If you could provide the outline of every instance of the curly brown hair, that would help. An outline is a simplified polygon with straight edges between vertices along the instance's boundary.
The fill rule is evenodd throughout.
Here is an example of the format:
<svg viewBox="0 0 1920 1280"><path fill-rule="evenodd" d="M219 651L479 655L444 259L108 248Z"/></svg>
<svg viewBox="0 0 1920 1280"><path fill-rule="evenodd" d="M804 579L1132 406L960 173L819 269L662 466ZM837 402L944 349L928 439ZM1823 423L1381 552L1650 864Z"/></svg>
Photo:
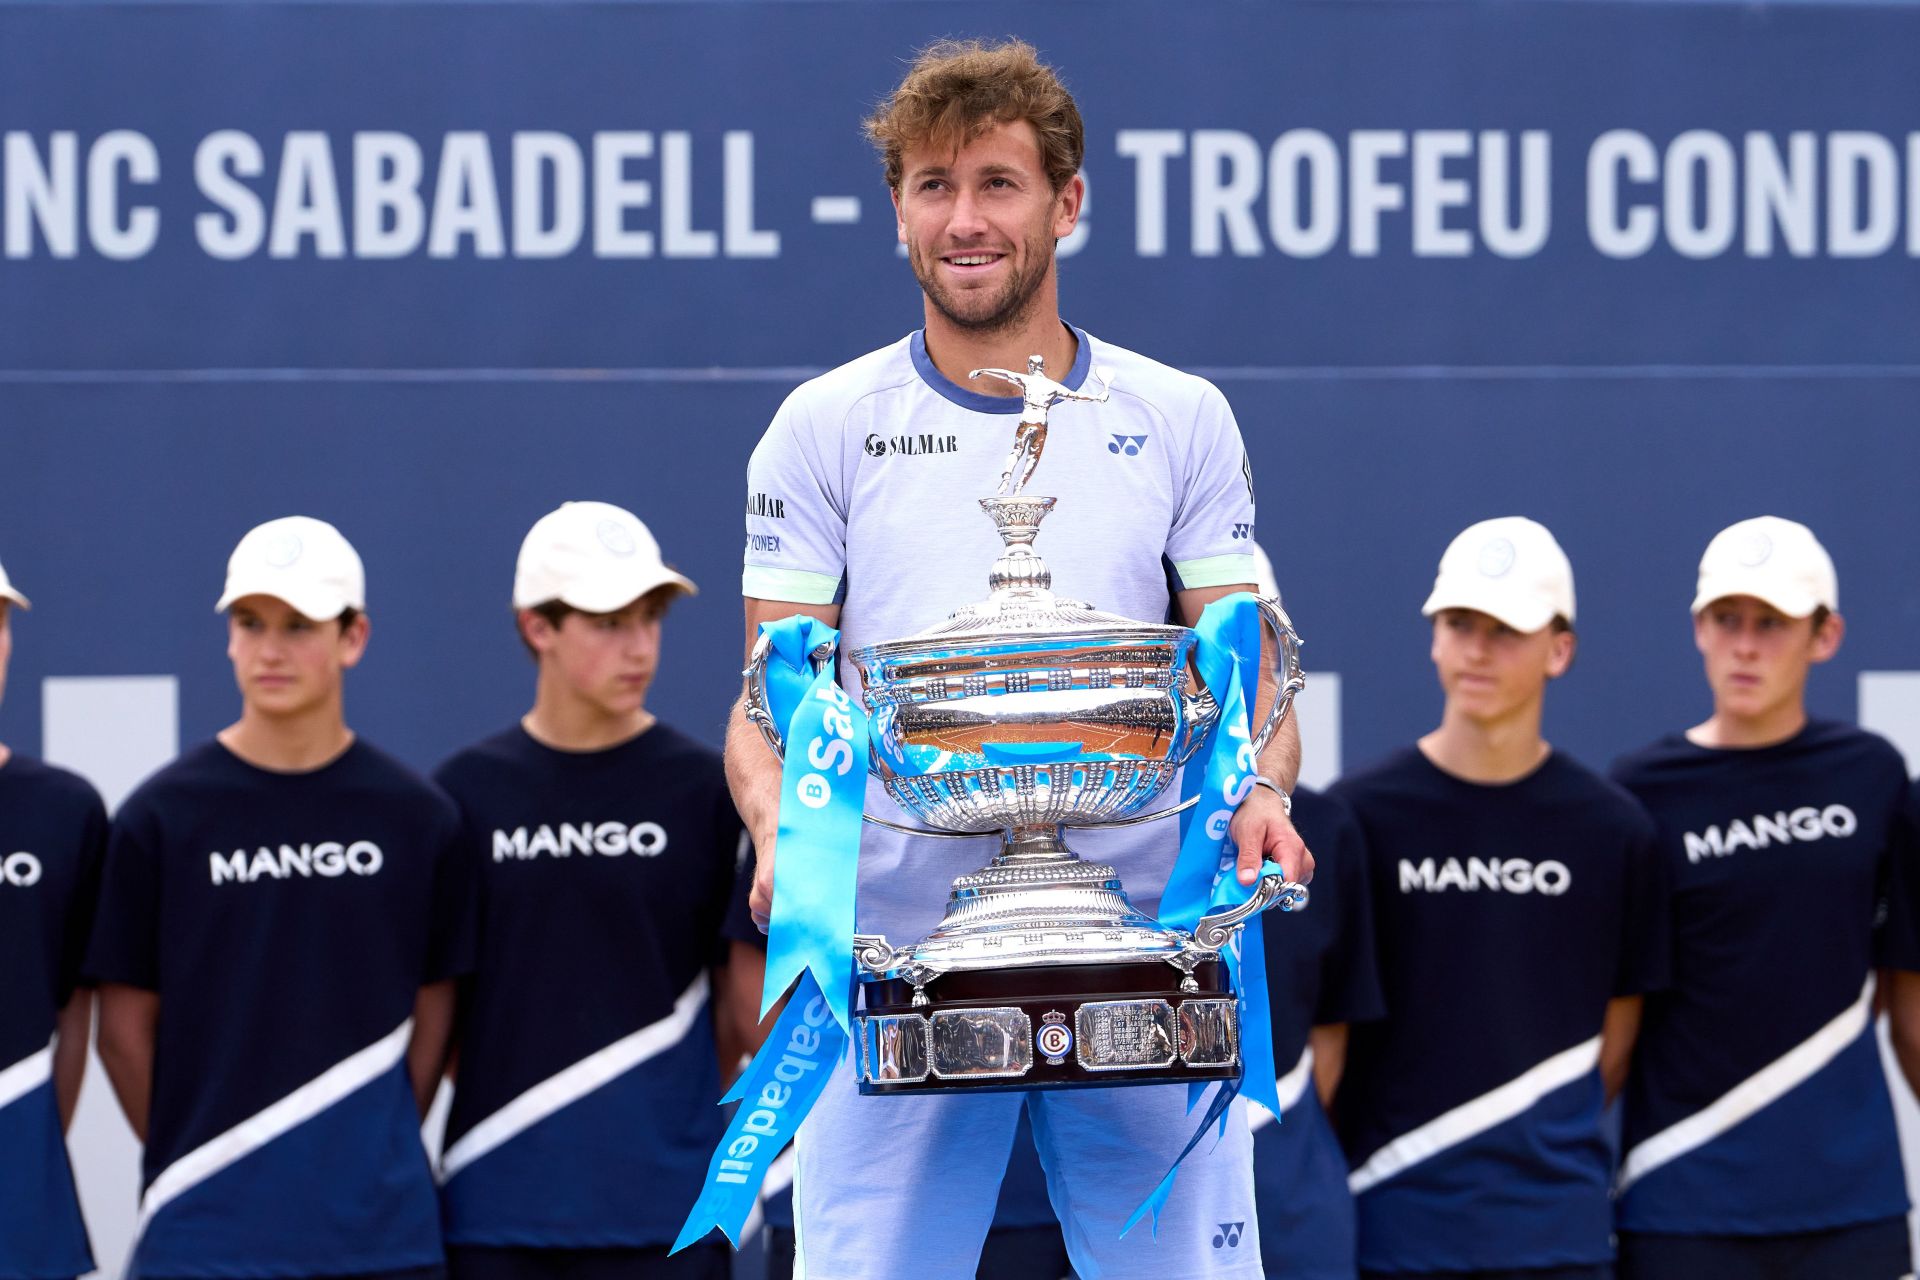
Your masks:
<svg viewBox="0 0 1920 1280"><path fill-rule="evenodd" d="M1049 184L1057 193L1079 172L1085 152L1084 127L1075 102L1052 68L1040 62L1033 46L1011 37L1002 43L944 40L922 50L895 91L864 122L865 133L882 155L887 186L897 192L902 180L902 154L907 148L927 143L953 150L981 136L997 124L1026 120L1036 132Z"/></svg>

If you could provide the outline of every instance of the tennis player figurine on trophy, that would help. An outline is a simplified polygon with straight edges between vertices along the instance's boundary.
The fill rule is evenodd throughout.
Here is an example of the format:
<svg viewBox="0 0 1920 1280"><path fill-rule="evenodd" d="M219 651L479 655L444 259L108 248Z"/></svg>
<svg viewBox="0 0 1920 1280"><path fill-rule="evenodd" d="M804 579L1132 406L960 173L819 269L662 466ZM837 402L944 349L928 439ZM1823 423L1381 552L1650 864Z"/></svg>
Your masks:
<svg viewBox="0 0 1920 1280"><path fill-rule="evenodd" d="M1033 542L1056 499L1023 496L1045 447L1049 409L1063 401L1105 401L1108 377L1097 392L1074 391L1049 378L1038 355L1024 371L978 370L1020 386L1024 408L999 495L980 499L1005 548L988 575L990 594L919 635L855 651L870 717L871 767L895 802L930 828L915 833L963 839L999 833L1002 847L988 866L952 882L945 918L928 936L899 946L879 934L853 937L864 1007L854 1024L862 1093L893 1093L1233 1079L1241 1070L1239 1011L1223 954L1247 919L1272 904L1293 911L1306 903L1306 888L1267 873L1244 900L1206 914L1188 931L1150 919L1134 908L1113 867L1081 860L1067 844L1068 829L1129 825L1174 815L1187 804L1148 810L1209 737L1222 715L1221 692L1207 688L1195 662L1196 630L1124 619L1059 595ZM1301 687L1297 634L1276 601L1254 598L1260 617L1279 644L1281 680L1272 708L1250 745L1257 758ZM748 669L747 711L777 753L784 750L781 729L767 704L764 638Z"/></svg>

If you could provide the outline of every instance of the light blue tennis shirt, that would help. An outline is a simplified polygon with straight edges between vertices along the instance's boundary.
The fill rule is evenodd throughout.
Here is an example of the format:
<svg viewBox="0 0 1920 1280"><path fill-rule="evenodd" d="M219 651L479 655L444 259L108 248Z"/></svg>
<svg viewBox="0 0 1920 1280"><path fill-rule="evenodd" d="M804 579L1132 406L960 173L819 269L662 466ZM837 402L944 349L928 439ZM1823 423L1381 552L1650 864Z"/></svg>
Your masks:
<svg viewBox="0 0 1920 1280"><path fill-rule="evenodd" d="M805 604L841 603L842 683L857 695L860 677L849 656L863 646L913 635L988 593L987 574L1002 544L977 499L995 494L1012 446L1022 400L957 386L933 367L921 331L797 387L777 413L749 463L743 595ZM1058 498L1034 545L1053 572L1055 592L1115 614L1155 624L1167 620L1174 590L1254 583L1252 470L1227 400L1212 384L1076 330L1077 358L1061 383L1093 390L1095 367L1111 380L1111 397L1103 403L1064 402L1054 407L1042 456L1024 494ZM858 926L902 944L931 931L943 913L949 880L983 865L996 852L993 839L947 841L910 837L869 825L861 847ZM1069 835L1076 852L1116 865L1137 906L1153 911L1178 847L1177 822ZM873 782L867 812L912 824Z"/></svg>

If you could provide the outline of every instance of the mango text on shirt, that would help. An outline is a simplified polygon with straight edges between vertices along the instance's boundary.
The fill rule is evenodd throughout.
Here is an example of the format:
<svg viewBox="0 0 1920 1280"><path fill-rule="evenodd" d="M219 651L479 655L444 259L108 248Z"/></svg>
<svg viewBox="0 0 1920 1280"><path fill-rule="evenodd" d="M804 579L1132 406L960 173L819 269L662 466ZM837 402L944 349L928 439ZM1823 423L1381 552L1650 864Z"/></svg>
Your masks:
<svg viewBox="0 0 1920 1280"><path fill-rule="evenodd" d="M1435 892L1453 889L1476 891L1483 889L1519 894L1538 893L1547 896L1563 895L1571 886L1571 872L1565 864L1556 860L1543 860L1537 863L1524 859L1465 859L1448 858L1436 866L1435 859L1427 858L1416 864L1404 859L1399 862L1399 888L1402 893L1414 891Z"/></svg>
<svg viewBox="0 0 1920 1280"><path fill-rule="evenodd" d="M629 825L617 822L559 824L557 829L544 823L533 828L496 829L492 834L493 861L499 862L511 859L525 860L541 856L566 857L575 853L619 856L628 853L646 857L658 856L668 845L668 834L658 823L647 821Z"/></svg>
<svg viewBox="0 0 1920 1280"><path fill-rule="evenodd" d="M217 852L209 854L211 881L216 886L228 883L250 884L264 879L283 880L314 877L334 878L349 872L359 876L372 876L380 871L385 860L378 844L362 840L346 844L330 841L314 844L280 845L276 848L260 847L250 855L243 848L224 855Z"/></svg>
<svg viewBox="0 0 1920 1280"><path fill-rule="evenodd" d="M0 862L0 885L25 888L34 885L42 878L43 866L34 854L24 851L18 851L6 855Z"/></svg>
<svg viewBox="0 0 1920 1280"><path fill-rule="evenodd" d="M1816 841L1826 837L1848 837L1858 829L1858 816L1846 805L1834 804L1817 809L1809 805L1771 815L1755 814L1750 823L1735 818L1724 830L1718 825L1710 826L1702 833L1684 832L1683 841L1689 863L1697 863L1707 857L1725 857L1741 849L1762 849L1774 844Z"/></svg>

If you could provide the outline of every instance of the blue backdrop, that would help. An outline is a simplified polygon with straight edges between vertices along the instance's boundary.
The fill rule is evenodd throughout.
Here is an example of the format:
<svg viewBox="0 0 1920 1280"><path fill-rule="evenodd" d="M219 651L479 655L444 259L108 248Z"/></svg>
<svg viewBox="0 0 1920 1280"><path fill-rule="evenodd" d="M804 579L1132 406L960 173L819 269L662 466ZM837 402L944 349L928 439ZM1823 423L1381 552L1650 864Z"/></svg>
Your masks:
<svg viewBox="0 0 1920 1280"><path fill-rule="evenodd" d="M1062 262L1064 313L1096 334L1214 377L1237 409L1258 480L1260 528L1315 666L1343 674L1346 758L1368 757L1429 728L1439 710L1417 609L1450 534L1487 514L1528 513L1556 529L1578 573L1583 653L1548 708L1551 736L1596 762L1706 710L1686 618L1694 560L1714 530L1760 511L1807 520L1838 560L1850 638L1814 690L1821 711L1851 716L1855 671L1920 667L1916 411L1920 361L1920 8L1896 6L1417 3L1105 4L0 5L0 557L37 606L20 627L3 733L34 751L41 675L177 674L183 737L208 735L236 710L214 602L230 546L253 522L297 510L336 521L367 559L375 639L348 697L356 726L423 767L523 710L532 682L506 606L514 552L529 523L563 499L592 496L633 507L705 593L674 610L658 711L716 741L741 651L738 572L746 455L786 391L803 376L890 341L918 322L919 302L859 120L916 46L943 34L1021 33L1061 67L1089 120L1087 229Z"/></svg>

